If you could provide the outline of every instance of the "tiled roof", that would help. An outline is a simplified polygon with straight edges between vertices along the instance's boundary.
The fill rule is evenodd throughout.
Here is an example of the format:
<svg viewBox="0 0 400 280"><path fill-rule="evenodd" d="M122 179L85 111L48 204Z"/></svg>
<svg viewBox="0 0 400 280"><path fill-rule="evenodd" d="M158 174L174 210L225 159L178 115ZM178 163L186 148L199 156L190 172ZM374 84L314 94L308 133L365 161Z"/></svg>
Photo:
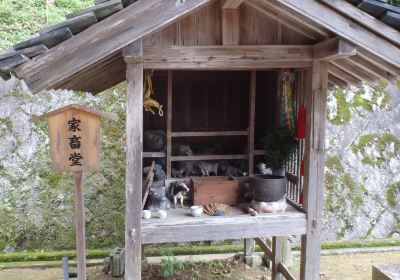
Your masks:
<svg viewBox="0 0 400 280"><path fill-rule="evenodd" d="M81 10L77 12L66 15L66 20L51 26L44 28L27 40L17 43L11 48L0 54L0 77L5 80L9 79L14 68L24 63L30 59L43 53L47 50L57 45L75 35L81 32L90 26L102 20L135 2L137 0L95 0L93 6Z"/></svg>

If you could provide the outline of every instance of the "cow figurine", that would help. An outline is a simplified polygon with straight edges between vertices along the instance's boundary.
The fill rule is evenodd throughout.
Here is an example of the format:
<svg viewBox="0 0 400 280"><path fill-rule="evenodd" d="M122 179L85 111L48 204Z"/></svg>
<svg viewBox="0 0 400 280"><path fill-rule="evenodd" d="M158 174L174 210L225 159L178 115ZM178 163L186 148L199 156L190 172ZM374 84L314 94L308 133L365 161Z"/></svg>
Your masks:
<svg viewBox="0 0 400 280"><path fill-rule="evenodd" d="M169 189L169 194L172 199L173 197L174 207L175 208L177 208L177 203L179 198L180 204L182 209L183 207L183 205L184 195L189 192L189 189L185 183L181 182L172 182Z"/></svg>

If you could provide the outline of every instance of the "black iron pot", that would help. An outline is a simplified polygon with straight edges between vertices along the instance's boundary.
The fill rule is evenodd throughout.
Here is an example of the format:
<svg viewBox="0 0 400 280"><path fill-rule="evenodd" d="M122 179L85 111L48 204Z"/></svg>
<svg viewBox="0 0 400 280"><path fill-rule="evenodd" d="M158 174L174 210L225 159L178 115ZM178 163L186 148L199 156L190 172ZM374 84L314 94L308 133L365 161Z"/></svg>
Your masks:
<svg viewBox="0 0 400 280"><path fill-rule="evenodd" d="M255 175L250 175L250 185L253 190L254 194L253 199L258 201L267 202L271 202L278 201L283 198L286 193L286 179L284 176L268 175L264 175L259 174Z"/></svg>

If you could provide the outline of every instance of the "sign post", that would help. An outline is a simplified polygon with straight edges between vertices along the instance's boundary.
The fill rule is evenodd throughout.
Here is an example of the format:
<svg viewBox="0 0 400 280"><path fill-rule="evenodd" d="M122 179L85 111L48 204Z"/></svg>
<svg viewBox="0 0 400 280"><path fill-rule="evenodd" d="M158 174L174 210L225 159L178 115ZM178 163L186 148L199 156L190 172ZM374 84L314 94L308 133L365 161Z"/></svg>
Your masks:
<svg viewBox="0 0 400 280"><path fill-rule="evenodd" d="M84 207L83 184L83 171L98 171L100 164L100 122L101 118L110 119L116 121L118 120L116 116L106 113L97 112L85 107L73 104L31 119L35 122L40 120L47 119L49 132L52 170L60 172L72 172L74 176L75 186L75 207L76 229L77 264L78 280L86 280L85 234L85 218Z"/></svg>

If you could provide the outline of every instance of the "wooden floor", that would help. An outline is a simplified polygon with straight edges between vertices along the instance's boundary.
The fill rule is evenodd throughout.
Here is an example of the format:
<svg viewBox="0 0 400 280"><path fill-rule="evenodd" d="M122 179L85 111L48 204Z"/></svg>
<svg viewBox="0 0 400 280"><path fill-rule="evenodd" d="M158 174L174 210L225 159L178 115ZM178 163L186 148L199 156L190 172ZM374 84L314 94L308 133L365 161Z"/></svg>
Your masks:
<svg viewBox="0 0 400 280"><path fill-rule="evenodd" d="M191 216L189 207L168 210L168 215L167 219L152 218L148 220L142 220L142 244L177 242L216 240L222 240L276 236L297 235L306 233L306 215L290 206L285 213L280 213L264 214L254 217L244 213L238 208L234 208L232 215L220 217L212 217L205 214L198 218Z"/></svg>

